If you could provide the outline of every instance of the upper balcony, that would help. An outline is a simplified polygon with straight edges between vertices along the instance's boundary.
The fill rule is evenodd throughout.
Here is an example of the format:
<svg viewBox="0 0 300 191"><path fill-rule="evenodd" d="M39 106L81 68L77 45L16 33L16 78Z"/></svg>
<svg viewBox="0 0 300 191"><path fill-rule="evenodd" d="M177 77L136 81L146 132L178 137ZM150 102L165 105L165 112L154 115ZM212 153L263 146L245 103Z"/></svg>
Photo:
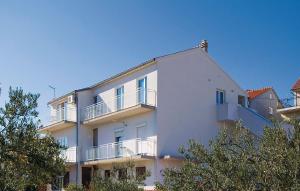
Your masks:
<svg viewBox="0 0 300 191"><path fill-rule="evenodd" d="M59 109L55 109L51 111L51 114L50 119L48 125L45 126L40 129L40 131L54 131L58 129L61 129L71 127L75 125L76 123L76 107L74 106L68 106Z"/></svg>
<svg viewBox="0 0 300 191"><path fill-rule="evenodd" d="M156 106L156 91L148 89L139 89L136 91L130 92L126 92L119 96L111 97L95 104L89 106L84 109L82 113L83 113L82 119L83 123L89 125L106 123L109 122L132 116L154 110Z"/></svg>
<svg viewBox="0 0 300 191"><path fill-rule="evenodd" d="M135 158L135 160L144 160L153 159L156 154L156 138L152 137L151 138L143 139L138 138L134 139L125 140L123 141L105 144L96 147L92 147L86 151L86 163L92 164L95 163L102 163L121 162L125 160L128 160L129 156L131 158Z"/></svg>

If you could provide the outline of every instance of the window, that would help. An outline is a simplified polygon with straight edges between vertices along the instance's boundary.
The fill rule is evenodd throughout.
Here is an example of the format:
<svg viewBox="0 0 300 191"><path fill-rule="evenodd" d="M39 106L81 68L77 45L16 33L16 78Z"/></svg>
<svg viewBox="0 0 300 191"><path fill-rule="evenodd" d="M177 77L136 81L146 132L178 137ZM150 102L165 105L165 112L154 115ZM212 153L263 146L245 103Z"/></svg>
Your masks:
<svg viewBox="0 0 300 191"><path fill-rule="evenodd" d="M61 137L57 139L58 144L63 147L68 147L68 144L67 137Z"/></svg>
<svg viewBox="0 0 300 191"><path fill-rule="evenodd" d="M147 93L146 88L147 90L147 77L145 77L139 80L138 81L138 103L146 103L147 99L146 101L147 96L146 93Z"/></svg>
<svg viewBox="0 0 300 191"><path fill-rule="evenodd" d="M145 179L146 171L146 167L136 167L136 177L138 178L142 178L144 180Z"/></svg>
<svg viewBox="0 0 300 191"><path fill-rule="evenodd" d="M271 107L269 107L269 114L271 114L272 116L273 112L273 108Z"/></svg>
<svg viewBox="0 0 300 191"><path fill-rule="evenodd" d="M98 103L98 96L94 96L94 104Z"/></svg>
<svg viewBox="0 0 300 191"><path fill-rule="evenodd" d="M119 110L124 108L124 86L121 87L116 89L116 97L117 97L116 102L116 106L117 108L115 109Z"/></svg>
<svg viewBox="0 0 300 191"><path fill-rule="evenodd" d="M118 172L118 177L121 181L122 180L126 179L127 175L127 169L125 168L121 168L123 169L119 169Z"/></svg>
<svg viewBox="0 0 300 191"><path fill-rule="evenodd" d="M245 96L239 95L238 96L238 104L244 107L245 107L246 104L245 103L246 101Z"/></svg>
<svg viewBox="0 0 300 191"><path fill-rule="evenodd" d="M93 129L93 144L94 148L96 146L98 146L98 128L94 128L96 129Z"/></svg>
<svg viewBox="0 0 300 191"><path fill-rule="evenodd" d="M104 173L104 178L109 178L110 176L110 170L105 170Z"/></svg>
<svg viewBox="0 0 300 191"><path fill-rule="evenodd" d="M216 93L216 103L219 104L224 104L225 102L225 91L223 90L217 90Z"/></svg>

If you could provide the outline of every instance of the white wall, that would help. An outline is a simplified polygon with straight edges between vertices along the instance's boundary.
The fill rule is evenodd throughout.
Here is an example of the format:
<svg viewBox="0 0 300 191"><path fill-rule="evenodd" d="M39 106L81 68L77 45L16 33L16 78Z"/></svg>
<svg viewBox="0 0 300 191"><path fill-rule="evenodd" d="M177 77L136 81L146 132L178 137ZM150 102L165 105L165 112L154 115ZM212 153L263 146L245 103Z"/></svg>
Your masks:
<svg viewBox="0 0 300 191"><path fill-rule="evenodd" d="M220 67L216 64L200 48L196 48L191 50L175 54L158 59L158 95L157 99L158 103L157 111L158 129L158 155L178 155L178 147L187 143L189 139L195 139L205 144L207 144L210 139L217 134L218 129L220 126L216 119L216 90L221 89L226 91L226 102L238 104L238 95L242 95L246 96L246 94L229 76L224 73Z"/></svg>
<svg viewBox="0 0 300 191"><path fill-rule="evenodd" d="M115 132L119 130L123 129L124 135L124 140L135 139L137 138L137 126L145 125L144 126L145 134L144 136L149 138L156 139L157 131L156 117L156 113L155 111L151 111L146 113L138 115L115 122L104 124L92 126L84 126L84 128L86 128L88 132L88 136L87 140L88 142L85 148L91 148L93 143L93 139L92 134L93 129L98 128L98 145L106 144L115 142Z"/></svg>

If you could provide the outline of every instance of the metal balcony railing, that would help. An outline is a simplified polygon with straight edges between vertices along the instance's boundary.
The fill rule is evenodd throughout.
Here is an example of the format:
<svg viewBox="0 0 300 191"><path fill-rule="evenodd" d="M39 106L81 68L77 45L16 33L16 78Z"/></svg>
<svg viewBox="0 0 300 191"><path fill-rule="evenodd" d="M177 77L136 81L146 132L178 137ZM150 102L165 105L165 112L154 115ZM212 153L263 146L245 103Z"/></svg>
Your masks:
<svg viewBox="0 0 300 191"><path fill-rule="evenodd" d="M111 97L106 99L103 99L103 101L97 103L89 106L84 109L82 113L83 113L83 117L82 115L83 120L87 120L95 118L104 115L121 110L138 105L139 104L143 104L152 106L156 106L156 91L148 89L139 89L136 91L132 92L124 93L124 95Z"/></svg>
<svg viewBox="0 0 300 191"><path fill-rule="evenodd" d="M140 155L155 156L156 150L156 144L154 140L150 139L143 140L138 138L136 139L132 139L119 142L117 142L101 145L100 146L91 148L86 151L86 159L87 161L94 160L101 160L117 158L135 156Z"/></svg>
<svg viewBox="0 0 300 191"><path fill-rule="evenodd" d="M64 159L65 159L66 162L76 162L76 147L72 147L65 149L61 149L60 157Z"/></svg>
<svg viewBox="0 0 300 191"><path fill-rule="evenodd" d="M282 103L284 108L295 107L300 106L300 97L291 97L287 98L281 99L281 103Z"/></svg>
<svg viewBox="0 0 300 191"><path fill-rule="evenodd" d="M71 107L65 107L67 108L63 108L57 109L53 111L51 117L50 115L50 119L49 124L52 124L63 121L71 121L76 122L76 109Z"/></svg>

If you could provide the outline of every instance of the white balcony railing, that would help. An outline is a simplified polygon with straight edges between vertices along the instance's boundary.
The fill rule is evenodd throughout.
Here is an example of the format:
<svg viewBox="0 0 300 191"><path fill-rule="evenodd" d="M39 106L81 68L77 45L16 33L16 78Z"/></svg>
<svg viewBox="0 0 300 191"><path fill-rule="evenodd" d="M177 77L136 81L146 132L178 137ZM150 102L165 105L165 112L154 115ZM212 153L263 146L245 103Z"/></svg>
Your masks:
<svg viewBox="0 0 300 191"><path fill-rule="evenodd" d="M86 151L86 159L87 161L94 160L101 160L117 158L125 157L129 157L139 155L155 156L156 150L156 145L155 140L151 139L141 140L143 139L130 139L132 140L128 140L106 144L91 148Z"/></svg>
<svg viewBox="0 0 300 191"><path fill-rule="evenodd" d="M152 106L156 106L156 91L148 89L138 89L137 91L125 93L123 94L125 95L110 97L108 99L104 99L100 102L89 106L84 109L82 113L83 113L83 120L87 120L95 118L104 115L121 110L141 104L149 105Z"/></svg>
<svg viewBox="0 0 300 191"><path fill-rule="evenodd" d="M63 149L61 151L60 157L64 159L65 159L66 162L76 162L76 147L69 147L71 148Z"/></svg>
<svg viewBox="0 0 300 191"><path fill-rule="evenodd" d="M53 111L50 117L50 122L48 123L52 124L63 121L69 121L76 122L76 109L72 107L66 107L58 109L57 109Z"/></svg>

